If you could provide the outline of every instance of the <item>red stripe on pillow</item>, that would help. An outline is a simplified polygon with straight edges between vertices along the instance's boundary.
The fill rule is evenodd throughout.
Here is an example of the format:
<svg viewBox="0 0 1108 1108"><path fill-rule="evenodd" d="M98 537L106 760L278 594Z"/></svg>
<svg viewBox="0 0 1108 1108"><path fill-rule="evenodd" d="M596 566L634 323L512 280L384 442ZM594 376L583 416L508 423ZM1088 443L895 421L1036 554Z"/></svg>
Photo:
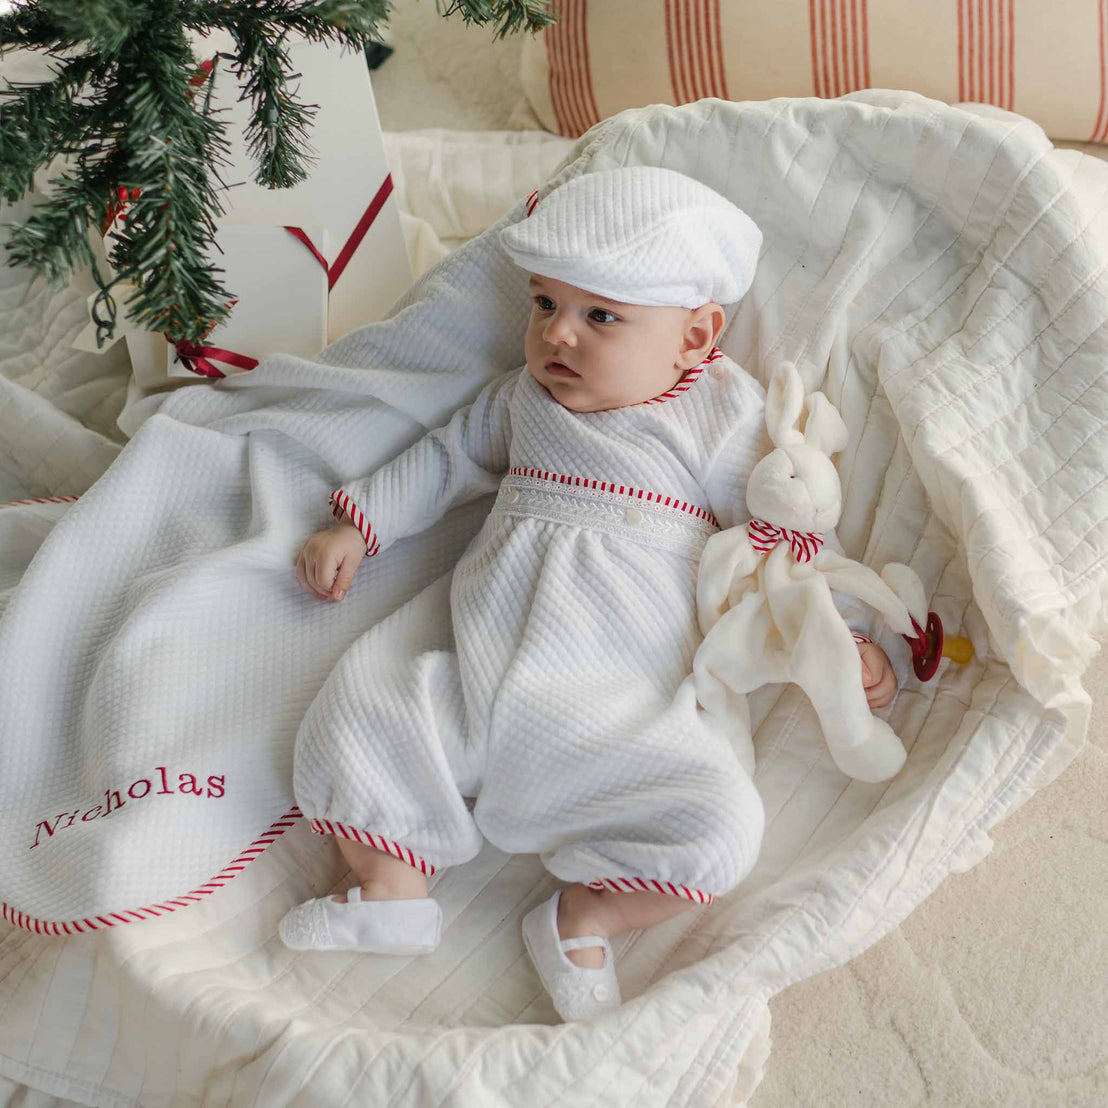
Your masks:
<svg viewBox="0 0 1108 1108"><path fill-rule="evenodd" d="M1106 97L1106 89L1105 10L1106 0L1098 0L1099 60L1100 99L1096 121L1088 141L1102 141L1101 135L1105 117Z"/></svg>
<svg viewBox="0 0 1108 1108"><path fill-rule="evenodd" d="M582 94L582 105L585 113L584 128L586 130L600 121L600 116L596 103L592 81L588 45L588 34L587 0L579 0L580 6L578 25L578 39L580 55L580 70Z"/></svg>
<svg viewBox="0 0 1108 1108"><path fill-rule="evenodd" d="M979 99L984 99L986 95L986 54L988 47L986 33L984 7L985 0L977 0L978 74L978 93Z"/></svg>
<svg viewBox="0 0 1108 1108"><path fill-rule="evenodd" d="M712 42L709 19L709 10L710 0L700 0L699 6L697 34L698 38L698 51L702 81L702 96L716 96L711 66L711 54Z"/></svg>
<svg viewBox="0 0 1108 1108"><path fill-rule="evenodd" d="M832 87L828 62L827 46L828 36L826 7L824 0L819 0L820 55L822 80L825 97L831 97L836 95Z"/></svg>
<svg viewBox="0 0 1108 1108"><path fill-rule="evenodd" d="M677 17L675 7L679 0L664 0L664 11L668 68L673 102L678 105L686 102L690 99L686 94L683 77L683 70L681 65L679 36L676 29Z"/></svg>
<svg viewBox="0 0 1108 1108"><path fill-rule="evenodd" d="M555 10L559 20L544 32L548 62L548 83L557 132L566 137L577 137L600 120L592 84L587 35L587 0L558 0Z"/></svg>
<svg viewBox="0 0 1108 1108"><path fill-rule="evenodd" d="M989 6L988 29L988 35L990 46L990 60L988 84L988 96L991 103L1005 104L1001 89L1002 81L1002 65L1004 54L1003 44L999 32L999 11L994 13L994 8L999 7L1001 0L988 0Z"/></svg>
<svg viewBox="0 0 1108 1108"><path fill-rule="evenodd" d="M566 137L575 137L580 133L579 122L574 115L570 90L571 74L571 63L566 22L570 17L564 0L557 12L558 22L550 27L545 34L549 64L549 87L558 133Z"/></svg>
<svg viewBox="0 0 1108 1108"><path fill-rule="evenodd" d="M861 0L862 55L863 59L863 75L864 87L868 88L872 87L870 72L868 30L868 0Z"/></svg>
<svg viewBox="0 0 1108 1108"><path fill-rule="evenodd" d="M1014 0L1008 0L1008 82L1008 96L1005 106L1010 110L1014 110Z"/></svg>
<svg viewBox="0 0 1108 1108"><path fill-rule="evenodd" d="M586 129L585 114L582 103L580 87L581 77L581 62L578 50L577 36L579 13L579 0L565 0L566 7L565 28L565 48L567 59L567 82L565 92L574 135L579 135Z"/></svg>
<svg viewBox="0 0 1108 1108"><path fill-rule="evenodd" d="M815 96L832 98L870 86L867 0L809 0L809 25L812 84Z"/></svg>
<svg viewBox="0 0 1108 1108"><path fill-rule="evenodd" d="M569 130L565 120L560 93L560 85L564 77L561 67L559 55L559 33L556 23L547 28L543 36L547 54L548 88L551 99L551 105L555 118L555 129L559 135L568 136Z"/></svg>
<svg viewBox="0 0 1108 1108"><path fill-rule="evenodd" d="M1014 0L958 0L957 8L958 28L958 99L967 101L988 103L1013 111L1014 101Z"/></svg>
<svg viewBox="0 0 1108 1108"><path fill-rule="evenodd" d="M713 7L714 57L718 71L718 75L716 87L718 90L717 94L720 98L729 99L727 88L723 51L723 39L721 25L720 0L714 0Z"/></svg>
<svg viewBox="0 0 1108 1108"><path fill-rule="evenodd" d="M823 88L819 66L816 15L816 0L809 0L809 26L812 86L814 95L818 97L824 97L825 93Z"/></svg>
<svg viewBox="0 0 1108 1108"><path fill-rule="evenodd" d="M965 0L957 0L957 46L958 68L958 98L960 102L966 100L965 61L964 10Z"/></svg>
<svg viewBox="0 0 1108 1108"><path fill-rule="evenodd" d="M696 12L697 0L685 0L686 10L685 16L687 47L690 69L693 75L693 83L694 99L700 99L706 95L706 82L703 67L702 40L696 20Z"/></svg>

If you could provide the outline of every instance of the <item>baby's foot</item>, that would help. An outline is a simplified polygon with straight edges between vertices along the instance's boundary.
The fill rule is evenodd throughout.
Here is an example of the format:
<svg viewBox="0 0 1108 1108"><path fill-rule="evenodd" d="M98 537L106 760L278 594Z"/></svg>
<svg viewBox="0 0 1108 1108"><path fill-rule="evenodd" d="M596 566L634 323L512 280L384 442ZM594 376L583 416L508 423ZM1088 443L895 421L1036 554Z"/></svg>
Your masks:
<svg viewBox="0 0 1108 1108"><path fill-rule="evenodd" d="M436 949L441 939L442 913L438 902L431 898L409 899L363 900L360 886L354 886L343 901L333 897L312 899L291 909L279 922L279 934L285 945L297 950L350 950L371 953L406 955L428 953Z"/></svg>
<svg viewBox="0 0 1108 1108"><path fill-rule="evenodd" d="M570 923L570 915L569 898L564 890L558 902L557 923L559 938L563 940L578 937L583 934L595 934L596 929L587 927L583 929ZM584 968L602 968L605 961L605 951L603 946L596 945L579 948L563 948L566 955L573 963Z"/></svg>
<svg viewBox="0 0 1108 1108"><path fill-rule="evenodd" d="M523 920L522 929L525 946L543 985L551 997L555 1009L563 1020L586 1019L621 1003L621 996L614 968L614 958L608 939L598 936L585 936L563 939L559 935L557 916L562 893L556 893L552 898L530 911ZM595 949L601 954L599 967L583 967L569 960L573 954L584 952L592 954Z"/></svg>

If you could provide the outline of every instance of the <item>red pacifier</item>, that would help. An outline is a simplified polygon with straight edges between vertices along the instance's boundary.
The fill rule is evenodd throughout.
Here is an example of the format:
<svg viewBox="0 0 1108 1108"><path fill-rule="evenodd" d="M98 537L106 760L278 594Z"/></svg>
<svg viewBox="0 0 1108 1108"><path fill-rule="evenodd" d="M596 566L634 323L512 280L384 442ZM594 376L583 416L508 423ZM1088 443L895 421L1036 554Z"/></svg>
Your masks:
<svg viewBox="0 0 1108 1108"><path fill-rule="evenodd" d="M959 664L967 664L973 657L973 647L968 639L957 637L944 640L943 624L936 612L928 612L926 628L921 628L918 622L912 617L912 624L917 637L903 636L911 647L913 671L920 680L926 682L934 676L942 658L946 657Z"/></svg>

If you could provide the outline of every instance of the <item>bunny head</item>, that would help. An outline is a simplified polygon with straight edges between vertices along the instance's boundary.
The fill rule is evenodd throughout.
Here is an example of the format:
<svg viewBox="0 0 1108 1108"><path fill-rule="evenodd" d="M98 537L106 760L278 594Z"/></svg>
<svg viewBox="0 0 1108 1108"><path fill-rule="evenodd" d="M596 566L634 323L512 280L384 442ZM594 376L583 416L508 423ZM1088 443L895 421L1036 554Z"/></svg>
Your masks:
<svg viewBox="0 0 1108 1108"><path fill-rule="evenodd" d="M838 521L841 510L841 487L836 468L829 457L847 445L847 429L840 415L823 393L814 392L805 399L801 376L793 363L782 363L775 369L767 391L765 411L767 430L776 448L757 463L750 475L747 490L747 506L753 517L780 527L806 532L829 530ZM801 430L801 416L807 413Z"/></svg>

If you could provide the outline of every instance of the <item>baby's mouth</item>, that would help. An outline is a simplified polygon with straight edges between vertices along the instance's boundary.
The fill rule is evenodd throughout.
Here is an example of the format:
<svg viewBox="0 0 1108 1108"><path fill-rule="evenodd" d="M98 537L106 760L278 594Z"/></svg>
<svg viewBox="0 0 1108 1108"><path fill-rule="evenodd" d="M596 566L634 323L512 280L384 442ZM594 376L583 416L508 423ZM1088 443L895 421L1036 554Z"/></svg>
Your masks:
<svg viewBox="0 0 1108 1108"><path fill-rule="evenodd" d="M563 364L555 360L552 360L547 362L545 367L548 373L556 376L573 377L577 377L580 375Z"/></svg>

